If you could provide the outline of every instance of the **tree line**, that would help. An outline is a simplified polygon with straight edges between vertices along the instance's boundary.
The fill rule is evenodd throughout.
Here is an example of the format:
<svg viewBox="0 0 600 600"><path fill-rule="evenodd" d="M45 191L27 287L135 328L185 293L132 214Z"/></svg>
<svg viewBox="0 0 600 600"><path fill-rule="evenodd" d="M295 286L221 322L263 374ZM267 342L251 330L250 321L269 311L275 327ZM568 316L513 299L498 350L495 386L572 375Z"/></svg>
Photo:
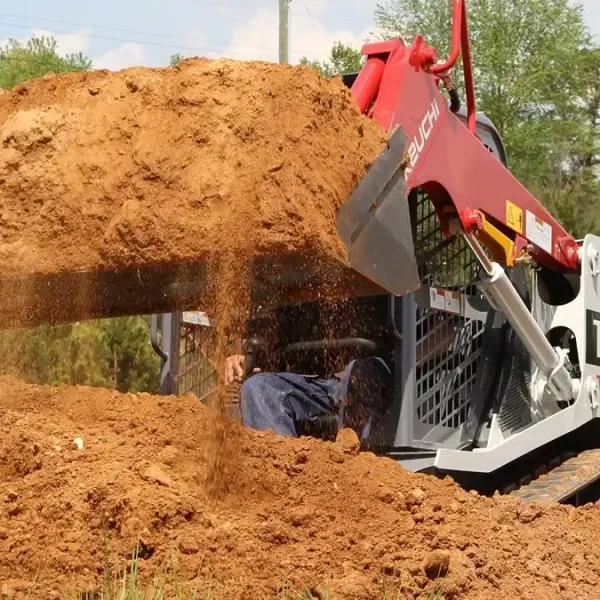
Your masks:
<svg viewBox="0 0 600 600"><path fill-rule="evenodd" d="M478 107L494 122L507 148L510 168L528 189L542 201L575 237L597 232L600 215L600 182L598 178L600 127L600 50L585 23L581 6L566 0L469 0L469 23ZM0 332L0 373L11 373L33 383L83 384L117 388L121 391L158 391L159 363L150 346L148 318L144 317L127 317L16 331ZM409 44L418 33L444 57L449 50L452 1L447 0L387 0L377 5L373 21L380 33L374 40L400 36ZM93 67L92 60L81 54L61 55L53 38L33 38L24 44L12 39L0 51L0 88L6 89L23 82L50 73L87 70ZM327 60L314 62L304 57L300 62L330 76L359 71L364 61L360 49L336 41ZM462 88L460 63L455 70L456 85ZM176 65L182 55L172 55L170 65Z"/></svg>

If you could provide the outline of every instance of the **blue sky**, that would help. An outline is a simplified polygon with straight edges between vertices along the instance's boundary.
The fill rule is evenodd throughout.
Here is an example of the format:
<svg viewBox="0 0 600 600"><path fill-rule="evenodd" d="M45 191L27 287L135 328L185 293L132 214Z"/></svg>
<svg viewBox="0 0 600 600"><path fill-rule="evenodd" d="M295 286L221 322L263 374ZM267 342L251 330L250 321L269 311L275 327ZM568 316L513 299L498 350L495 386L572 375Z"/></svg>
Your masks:
<svg viewBox="0 0 600 600"><path fill-rule="evenodd" d="M93 0L86 2L71 0L20 0L0 9L0 44L9 38L26 39L33 35L52 35L58 40L61 53L82 52L92 58L95 68L118 69L134 65L162 66L168 63L170 55L178 52L184 55L223 56L239 59L277 60L278 29L277 24L277 0ZM339 40L359 46L373 29L373 13L378 0L291 0L291 61L296 62L303 56L320 59L326 57L333 42ZM600 0L579 0L584 6L586 19L592 31L600 40Z"/></svg>

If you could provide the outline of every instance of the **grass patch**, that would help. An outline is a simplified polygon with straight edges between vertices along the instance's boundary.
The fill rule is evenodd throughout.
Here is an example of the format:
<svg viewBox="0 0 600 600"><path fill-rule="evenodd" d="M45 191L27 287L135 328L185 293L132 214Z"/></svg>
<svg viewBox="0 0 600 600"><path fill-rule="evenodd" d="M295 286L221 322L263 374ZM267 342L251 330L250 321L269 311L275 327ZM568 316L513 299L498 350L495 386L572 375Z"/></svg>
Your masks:
<svg viewBox="0 0 600 600"><path fill-rule="evenodd" d="M177 562L172 554L170 564L163 576L156 579L154 583L146 588L141 587L139 576L139 547L134 551L127 567L114 574L106 560L102 581L101 588L84 592L74 592L65 594L59 600L228 600L228 597L221 597L211 590L197 591L188 591L182 586L177 571ZM288 582L282 584L272 600L336 600L327 587L297 589ZM445 595L442 588L437 586L426 596L425 600L444 600ZM380 600L403 600L406 596L400 591L391 592L385 591ZM26 600L35 600L39 572L26 595ZM14 600L13 595L1 596L6 600ZM263 600L258 595L255 600Z"/></svg>

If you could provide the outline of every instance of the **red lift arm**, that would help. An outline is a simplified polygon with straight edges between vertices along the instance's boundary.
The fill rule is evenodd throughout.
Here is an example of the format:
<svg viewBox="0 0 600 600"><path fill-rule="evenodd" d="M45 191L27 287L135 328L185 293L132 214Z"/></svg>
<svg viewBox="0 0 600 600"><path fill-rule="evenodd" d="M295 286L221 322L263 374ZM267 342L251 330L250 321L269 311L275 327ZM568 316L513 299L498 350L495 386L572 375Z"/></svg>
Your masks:
<svg viewBox="0 0 600 600"><path fill-rule="evenodd" d="M510 239L518 250L526 249L539 264L565 272L578 270L578 244L541 204L476 137L476 106L470 53L465 0L453 0L452 49L447 61L438 66L436 52L418 36L409 48L400 39L365 45L362 50L367 60L352 87L352 94L359 108L389 131L401 126L407 137L407 168L405 173L408 190L422 187L432 199L445 231L448 231L448 216L455 213L468 233L483 228L485 222L490 223ZM440 79L455 65L462 51L468 111L467 127L449 110L447 101L439 88Z"/></svg>

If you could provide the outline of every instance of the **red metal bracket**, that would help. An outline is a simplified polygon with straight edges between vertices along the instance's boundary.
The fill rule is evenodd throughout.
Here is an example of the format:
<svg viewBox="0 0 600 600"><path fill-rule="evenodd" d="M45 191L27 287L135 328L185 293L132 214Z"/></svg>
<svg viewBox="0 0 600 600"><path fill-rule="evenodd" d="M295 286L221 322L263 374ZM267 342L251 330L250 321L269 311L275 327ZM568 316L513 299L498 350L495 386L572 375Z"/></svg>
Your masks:
<svg viewBox="0 0 600 600"><path fill-rule="evenodd" d="M470 208L466 207L460 210L459 216L464 229L468 233L472 233L479 230L483 228L484 219L482 213L478 210L474 210Z"/></svg>
<svg viewBox="0 0 600 600"><path fill-rule="evenodd" d="M433 66L437 59L437 55L436 51L425 43L422 36L418 35L414 40L413 49L410 56L409 61L410 64L417 69L421 68L428 71Z"/></svg>
<svg viewBox="0 0 600 600"><path fill-rule="evenodd" d="M398 38L392 40L364 45L361 52L368 57L363 67L359 73L351 89L352 96L361 112L365 112L369 107L377 96L381 83L387 62L391 54L397 50L406 48L402 39Z"/></svg>

